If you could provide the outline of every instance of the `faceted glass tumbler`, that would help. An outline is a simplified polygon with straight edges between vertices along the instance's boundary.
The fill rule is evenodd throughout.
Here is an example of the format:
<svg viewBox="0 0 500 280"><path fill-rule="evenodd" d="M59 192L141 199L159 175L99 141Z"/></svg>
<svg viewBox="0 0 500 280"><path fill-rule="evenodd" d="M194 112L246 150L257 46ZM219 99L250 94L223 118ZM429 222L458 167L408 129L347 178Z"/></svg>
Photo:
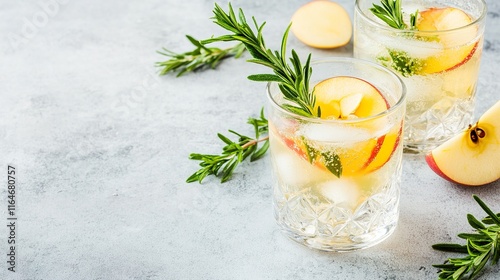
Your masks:
<svg viewBox="0 0 500 280"><path fill-rule="evenodd" d="M273 193L275 218L279 226L288 237L306 246L320 250L341 252L366 248L381 242L393 232L397 224L399 213L399 199L401 179L402 141L405 106L405 87L400 78L389 70L371 62L350 58L325 58L312 62L311 89L316 83L332 77L352 77L366 81L378 90L380 100L386 103L388 109L374 116L344 120L323 119L312 117L304 117L285 110L282 105L289 103L284 98L277 83L272 82L268 84L268 108L270 148L273 170Z"/></svg>
<svg viewBox="0 0 500 280"><path fill-rule="evenodd" d="M426 153L466 128L473 121L474 104L482 50L486 10L486 3L482 0L402 0L403 18L408 22L411 14L416 11L420 12L416 22L425 25L421 30L432 30L432 26L421 23L425 18L434 19L442 17L444 22L435 23L444 26L459 26L463 23L462 27L449 29L444 27L439 31L421 31L414 29L395 29L373 15L369 9L375 4L380 5L380 0L357 0L355 5L354 22L354 57L373 61L391 69L398 74L407 87L407 109L405 121L406 125L404 139L405 153Z"/></svg>

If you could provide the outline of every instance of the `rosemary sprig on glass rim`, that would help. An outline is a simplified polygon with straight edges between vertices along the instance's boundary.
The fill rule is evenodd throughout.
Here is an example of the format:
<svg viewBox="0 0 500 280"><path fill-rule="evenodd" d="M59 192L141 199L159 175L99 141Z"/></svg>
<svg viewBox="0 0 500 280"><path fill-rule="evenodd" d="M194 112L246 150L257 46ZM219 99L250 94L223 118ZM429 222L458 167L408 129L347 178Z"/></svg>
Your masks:
<svg viewBox="0 0 500 280"><path fill-rule="evenodd" d="M403 18L403 14L401 4L401 0L381 0L381 5L373 4L373 7L369 9L374 15L383 21L388 25L393 28L401 30L416 30L416 25L418 13L418 9L415 13L410 14L410 26L408 27ZM387 48L388 56L381 56L377 57L377 61L384 66L391 68L405 77L408 77L419 73L424 63L421 59L412 57L405 51ZM413 37L415 35L410 32L405 32L401 35Z"/></svg>
<svg viewBox="0 0 500 280"><path fill-rule="evenodd" d="M228 131L238 137L238 141L233 141L218 132L219 139L223 141L226 145L224 146L220 155L192 153L189 158L195 160L201 161L200 164L201 168L190 176L187 180L188 183L199 181L201 183L206 176L210 175L221 176L221 182L223 183L230 179L234 171L239 164L250 156L250 161L254 161L260 159L267 151L269 147L268 122L264 115L264 109L262 108L259 118L249 118L247 123L251 124L254 128L255 134L254 138L246 136L231 130ZM258 146L260 142L265 142L260 148Z"/></svg>
<svg viewBox="0 0 500 280"><path fill-rule="evenodd" d="M309 90L309 81L312 71L310 64L311 54L303 66L296 52L292 49L290 61L292 66L288 65L286 54L286 43L291 24L286 30L282 39L280 52L271 50L266 47L262 34L262 30L265 24L258 25L254 17L251 17L257 31L255 31L249 26L243 12L240 8L237 17L230 3L228 14L217 4L215 4L213 20L217 24L232 33L229 34L200 41L190 36L186 36L191 43L196 47L194 50L182 53L176 53L164 48L159 53L171 58L166 61L155 63L159 67L163 67L159 75L163 75L180 69L178 76L205 67L215 68L223 59L231 56L240 57L245 50L249 51L254 58L247 61L267 66L273 70L275 74L260 74L248 76L249 80L269 82L277 82L286 99L296 105L284 104L285 109L303 116L320 116L320 108L314 109L315 97ZM207 46L208 44L223 41L238 41L238 45L225 49L221 49Z"/></svg>
<svg viewBox="0 0 500 280"><path fill-rule="evenodd" d="M480 221L470 214L466 215L469 223L474 229L475 233L459 233L458 237L466 240L466 245L442 243L431 246L437 250L452 252L463 253L468 254L463 258L450 258L443 264L432 265L439 269L439 279L450 279L454 280L463 279L476 279L482 272L489 260L492 265L497 264L500 259L500 213L495 214L477 195L472 196L480 206L488 215L488 216Z"/></svg>
<svg viewBox="0 0 500 280"><path fill-rule="evenodd" d="M320 109L315 110L315 97L309 89L309 82L312 70L310 66L311 56L310 53L304 65L303 66L295 50L290 51L292 55L289 59L292 66L287 63L286 48L288 35L291 25L288 26L282 38L280 51L272 51L266 47L262 32L265 22L259 25L253 16L252 20L256 30L254 31L247 21L242 9L239 10L237 17L230 3L228 14L217 4L215 4L213 21L218 25L231 33L229 34L202 41L203 44L220 41L237 41L243 43L253 58L247 61L262 65L272 69L275 74L262 74L252 75L247 78L254 81L278 82L284 98L292 103L283 105L286 110L304 116L320 116Z"/></svg>
<svg viewBox="0 0 500 280"><path fill-rule="evenodd" d="M196 49L182 53L176 53L163 47L162 51L156 51L160 54L169 57L168 60L157 62L155 66L162 68L160 71L160 75L165 75L171 72L179 71L178 72L177 76L181 76L186 73L195 71L205 67L216 68L221 63L223 59L233 56L238 59L245 51L245 47L241 42L231 47L222 49L215 47L209 47L199 41L191 36L186 35L187 38Z"/></svg>
<svg viewBox="0 0 500 280"><path fill-rule="evenodd" d="M285 100L290 102L281 105L285 109L296 114L309 117L321 117L321 109L315 107L316 100L313 92L309 90L309 83L312 71L310 53L304 65L295 51L291 50L290 64L287 63L286 48L288 35L291 25L288 26L282 38L280 51L272 51L266 47L262 32L265 22L260 26L252 16L255 31L248 23L241 8L237 17L230 3L228 14L219 5L215 4L213 21L217 24L231 33L201 41L197 45L201 47L214 42L229 41L236 41L243 44L253 58L247 61L265 66L272 69L273 74L258 74L247 77L254 81L277 82ZM267 136L263 138L259 138L261 132L268 130L267 121L261 111L261 118L256 127L256 137L252 138L230 131L239 137L238 141L233 141L219 133L219 137L226 145L220 155L199 154L195 153L190 155L190 159L201 161L199 170L189 177L187 182L201 181L208 175L222 176L222 183L229 179L237 166L251 154L251 161L261 158L267 150L269 145ZM329 170L337 176L340 176L341 168L340 158L333 154L321 154L329 160ZM262 141L266 141L258 151L255 145ZM256 122L251 117L250 121Z"/></svg>
<svg viewBox="0 0 500 280"><path fill-rule="evenodd" d="M381 5L372 4L374 5L370 10L373 14L386 23L391 27L398 29L404 30L408 28L412 30L416 29L416 23L418 14L418 10L414 13L410 15L410 27L405 23L403 19L403 14L401 6L401 0L381 0Z"/></svg>

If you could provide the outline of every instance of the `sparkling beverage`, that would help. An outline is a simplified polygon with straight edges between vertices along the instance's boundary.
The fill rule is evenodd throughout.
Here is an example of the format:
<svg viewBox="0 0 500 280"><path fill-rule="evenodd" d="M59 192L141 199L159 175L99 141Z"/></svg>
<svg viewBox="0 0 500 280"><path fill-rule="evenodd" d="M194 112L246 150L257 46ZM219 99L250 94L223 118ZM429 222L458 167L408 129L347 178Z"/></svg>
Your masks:
<svg viewBox="0 0 500 280"><path fill-rule="evenodd" d="M398 77L384 68L369 62L345 58L330 58L317 61L313 64L312 86L336 81L333 92L324 91L333 96L337 94L353 97L360 93L364 94L360 102L351 115L317 118L299 116L282 109L285 102L276 82L268 85L270 146L274 178L274 199L275 219L287 236L309 247L330 251L347 251L365 248L379 243L393 232L398 222L402 148L403 119L405 108L405 88ZM323 116L333 109L317 94L317 103L321 105ZM346 109L347 97L340 100L342 110ZM382 106L380 113L370 115L377 106ZM320 92L317 85L314 90Z"/></svg>
<svg viewBox="0 0 500 280"><path fill-rule="evenodd" d="M473 121L474 101L483 43L485 4L482 0L463 1L459 0L421 0L401 0L403 18L408 28L402 30L391 27L377 17L369 10L375 4L380 5L380 0L357 0L355 14L354 51L355 57L374 61L391 69L399 75L407 87L407 105L404 142L406 151L418 153L425 152L439 145L467 127ZM415 28L411 29L410 14L417 13Z"/></svg>

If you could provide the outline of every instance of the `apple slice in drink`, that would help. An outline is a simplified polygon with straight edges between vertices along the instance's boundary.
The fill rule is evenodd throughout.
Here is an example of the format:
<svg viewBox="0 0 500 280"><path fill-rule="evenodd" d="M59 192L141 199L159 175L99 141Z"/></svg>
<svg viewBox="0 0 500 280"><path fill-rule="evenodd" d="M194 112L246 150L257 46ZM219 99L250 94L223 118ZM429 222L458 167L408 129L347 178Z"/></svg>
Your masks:
<svg viewBox="0 0 500 280"><path fill-rule="evenodd" d="M463 185L476 186L483 185L494 181L500 178L500 101L499 101L481 116L476 124L471 126L465 131L457 135L433 150L426 156L426 160L430 168L440 176L449 181Z"/></svg>
<svg viewBox="0 0 500 280"><path fill-rule="evenodd" d="M316 97L316 111L319 106L321 110L321 118L326 119L337 119L343 115L353 115L356 117L362 118L376 115L388 109L389 105L387 101L379 91L379 90L366 81L358 78L346 76L338 76L321 81L315 86L313 92ZM329 112L331 105L337 103L343 106L339 108L340 115L334 115L326 114L323 112ZM357 101L357 106L351 104ZM348 98L348 102L343 102Z"/></svg>
<svg viewBox="0 0 500 280"><path fill-rule="evenodd" d="M473 41L477 34L477 28L472 26L464 27L472 23L471 17L461 10L456 8L448 7L444 8L430 8L420 12L416 26L417 30L422 31L440 31L451 30L463 27L465 28L438 35L438 40L443 46L443 51L437 55L425 59L422 69L419 72L423 74L429 74L452 70L467 62L474 54L478 47L478 41ZM432 39L432 33L430 33L431 37L423 34L427 38Z"/></svg>
<svg viewBox="0 0 500 280"><path fill-rule="evenodd" d="M403 126L402 123L399 127L395 127L396 130L390 132L385 135L384 139L383 144L379 145L377 150L374 150L374 156L370 161L365 163L363 167L364 172L367 173L377 170L381 167L391 158L399 144L401 137Z"/></svg>
<svg viewBox="0 0 500 280"><path fill-rule="evenodd" d="M450 71L462 65L471 59L475 52L479 42L475 42L473 45L469 45L455 49L445 49L440 55L428 58L425 61L425 63L420 73L430 74L437 73L445 71Z"/></svg>
<svg viewBox="0 0 500 280"><path fill-rule="evenodd" d="M363 166L375 156L374 153L383 141L385 136L378 137L374 137L369 129L336 122L337 123L330 123L308 124L301 128L300 134L304 135L304 140L307 144L307 149L306 153L310 155L309 158L313 159L314 163L323 168L335 164L335 159L340 162L342 169L342 175L350 175L357 174ZM324 145L335 147L333 151L323 147L324 143L329 143Z"/></svg>
<svg viewBox="0 0 500 280"><path fill-rule="evenodd" d="M314 93L316 97L316 106L320 108L321 113L321 118L331 119L341 118L339 119L361 118L373 116L385 111L389 108L389 104L378 89L368 82L358 78L346 76L339 76L323 80L314 87ZM361 141L353 146L346 149L345 153L338 155L340 157L344 175L352 175L358 173L370 164L384 145L385 139L385 135L376 138L367 136L365 141ZM328 112L329 105L338 102L340 106L340 116L323 115L323 111ZM346 132L338 131L337 134L341 134ZM359 127L356 129L363 129L363 127ZM352 129L354 134L355 129Z"/></svg>
<svg viewBox="0 0 500 280"><path fill-rule="evenodd" d="M400 126L384 135L375 136L372 126L367 127L357 124L342 124L342 122L331 122L333 123L311 124L302 128L299 134L304 134L305 138L295 137L285 137L285 133L280 134L285 144L302 158L323 169L327 169L328 162L314 146L313 141L324 142L352 143L351 145L347 145L337 154L342 166L342 174L347 176L376 170L385 164L392 155L399 142L401 131ZM316 98L316 109L320 108L322 119L343 119L362 118L376 115L388 109L390 105L380 92L371 84L361 79L347 76L340 76L323 80L315 86L314 91ZM295 135L295 132L288 132L286 135Z"/></svg>

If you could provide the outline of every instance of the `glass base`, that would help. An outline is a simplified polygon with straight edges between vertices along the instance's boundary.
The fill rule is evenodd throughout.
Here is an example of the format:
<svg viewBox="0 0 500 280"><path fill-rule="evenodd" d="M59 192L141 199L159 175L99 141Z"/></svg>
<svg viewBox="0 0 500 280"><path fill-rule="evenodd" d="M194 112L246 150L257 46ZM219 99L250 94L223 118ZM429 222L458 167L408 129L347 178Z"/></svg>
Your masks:
<svg viewBox="0 0 500 280"><path fill-rule="evenodd" d="M340 204L312 204L315 198L306 194L283 200L274 201L275 213L275 220L285 234L293 240L310 248L326 251L345 252L368 248L377 244L389 237L396 227L399 217L399 201L398 188L389 189L389 194L375 194L363 202L357 207L353 208Z"/></svg>
<svg viewBox="0 0 500 280"><path fill-rule="evenodd" d="M377 245L386 239L395 231L396 223L394 224L363 235L347 238L336 238L316 236L306 236L298 234L286 228L286 225L279 225L283 233L292 240L313 249L331 252L349 252L368 248Z"/></svg>
<svg viewBox="0 0 500 280"><path fill-rule="evenodd" d="M442 144L466 129L469 125L473 123L473 112L474 104L472 99L444 99L418 114L414 111L406 114L405 121L405 134L403 144L403 152L407 154L425 154Z"/></svg>

